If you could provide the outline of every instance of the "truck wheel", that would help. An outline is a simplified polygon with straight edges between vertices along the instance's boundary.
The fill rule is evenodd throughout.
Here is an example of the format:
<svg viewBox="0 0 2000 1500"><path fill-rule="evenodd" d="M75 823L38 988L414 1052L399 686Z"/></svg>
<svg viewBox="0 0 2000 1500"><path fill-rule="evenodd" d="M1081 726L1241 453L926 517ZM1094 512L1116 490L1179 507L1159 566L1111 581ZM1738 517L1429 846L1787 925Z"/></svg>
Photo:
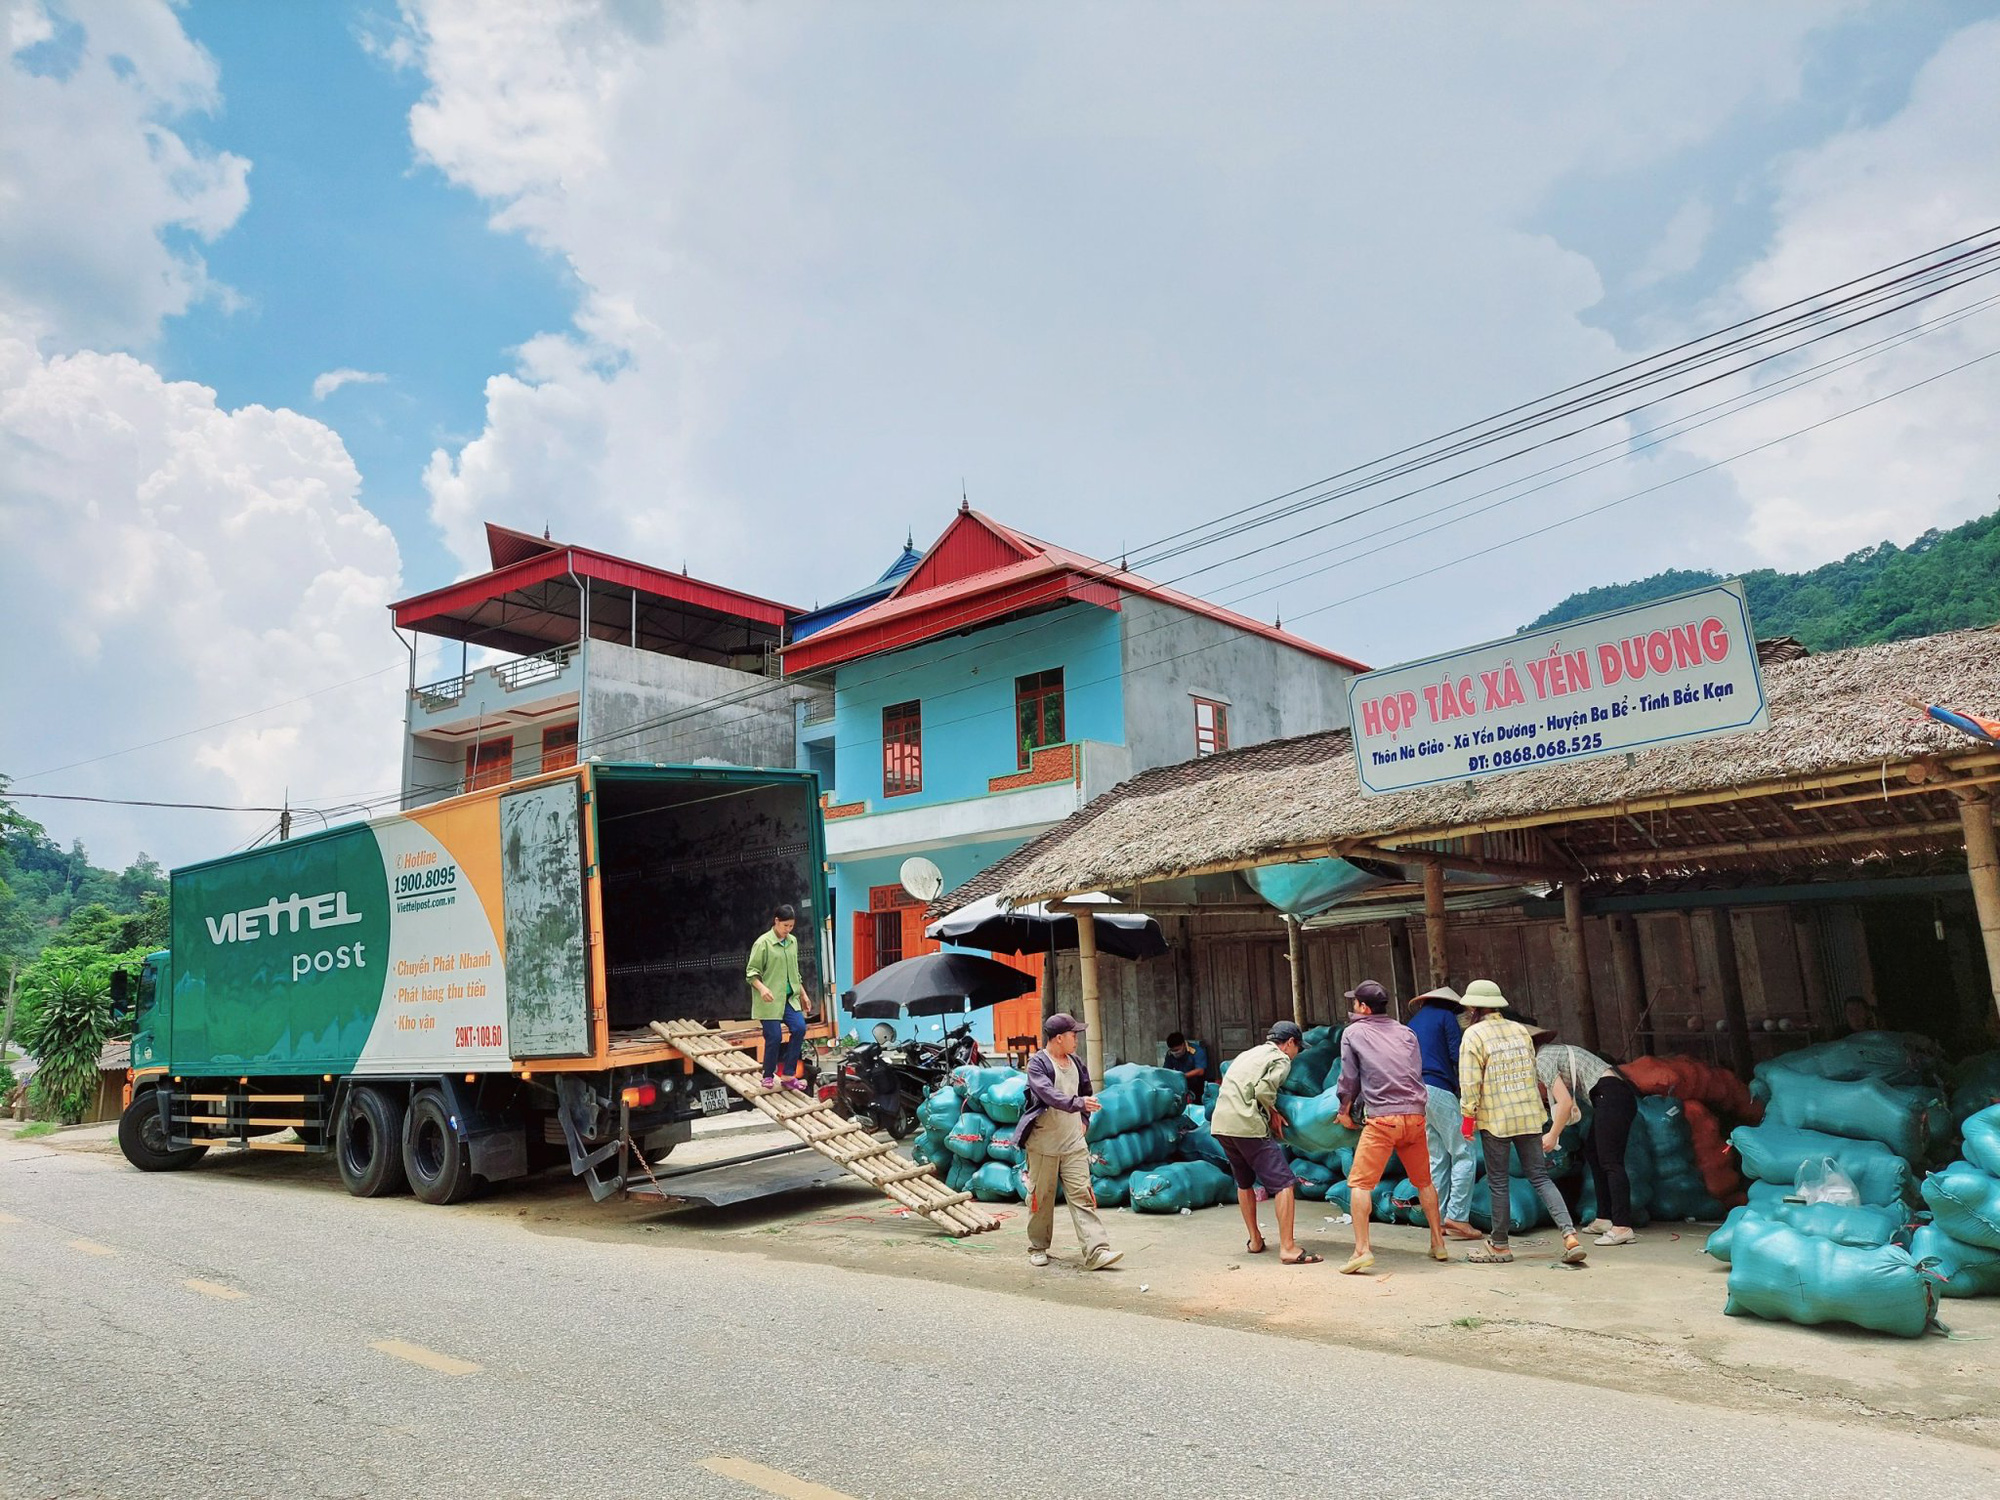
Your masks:
<svg viewBox="0 0 2000 1500"><path fill-rule="evenodd" d="M412 1191L423 1202L442 1206L459 1202L472 1195L477 1180L470 1167L469 1150L452 1123L448 1106L439 1091L427 1088L414 1095L403 1130L403 1163Z"/></svg>
<svg viewBox="0 0 2000 1500"><path fill-rule="evenodd" d="M405 1110L400 1102L383 1091L369 1086L353 1089L337 1123L335 1153L342 1181L353 1196L374 1197L400 1193L408 1187L401 1153Z"/></svg>
<svg viewBox="0 0 2000 1500"><path fill-rule="evenodd" d="M207 1146L171 1147L166 1129L161 1120L156 1089L148 1088L137 1093L120 1118L118 1136L121 1151L135 1168L146 1172L179 1170L190 1166L206 1154Z"/></svg>

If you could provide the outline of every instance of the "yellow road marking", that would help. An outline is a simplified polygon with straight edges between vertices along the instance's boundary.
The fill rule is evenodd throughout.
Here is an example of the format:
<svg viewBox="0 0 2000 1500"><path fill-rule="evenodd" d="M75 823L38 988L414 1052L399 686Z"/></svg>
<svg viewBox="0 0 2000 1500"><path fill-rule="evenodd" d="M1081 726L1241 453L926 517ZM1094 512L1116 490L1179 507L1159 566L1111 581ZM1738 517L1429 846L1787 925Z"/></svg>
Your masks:
<svg viewBox="0 0 2000 1500"><path fill-rule="evenodd" d="M108 1257L116 1255L117 1251L112 1247L84 1238L78 1238L67 1242L70 1248L95 1256Z"/></svg>
<svg viewBox="0 0 2000 1500"><path fill-rule="evenodd" d="M479 1364L454 1357L399 1339L385 1339L371 1342L369 1347L376 1350L441 1373L456 1375L466 1375L479 1372L482 1368Z"/></svg>
<svg viewBox="0 0 2000 1500"><path fill-rule="evenodd" d="M188 1290L220 1300L240 1300L248 1296L245 1292L229 1286L199 1279L187 1279L183 1284Z"/></svg>
<svg viewBox="0 0 2000 1500"><path fill-rule="evenodd" d="M702 1460L701 1466L709 1471L785 1500L852 1500L849 1496L825 1486L737 1457L718 1455Z"/></svg>

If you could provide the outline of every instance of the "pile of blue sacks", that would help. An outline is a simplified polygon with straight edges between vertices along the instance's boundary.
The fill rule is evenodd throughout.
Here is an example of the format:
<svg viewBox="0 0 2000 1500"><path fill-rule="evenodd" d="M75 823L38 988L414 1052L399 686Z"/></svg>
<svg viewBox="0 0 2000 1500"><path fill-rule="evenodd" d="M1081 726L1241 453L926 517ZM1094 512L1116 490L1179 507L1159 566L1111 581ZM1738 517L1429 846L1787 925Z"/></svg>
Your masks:
<svg viewBox="0 0 2000 1500"><path fill-rule="evenodd" d="M1964 1119L1969 1155L1991 1148L1990 1169L1975 1159L1954 1162L1925 1178L1923 1168L1948 1156L1958 1130L1938 1053L1925 1038L1895 1033L1868 1032L1771 1058L1756 1068L1751 1091L1767 1107L1763 1124L1738 1128L1729 1138L1751 1183L1748 1203L1732 1211L1704 1248L1730 1267L1726 1312L1808 1324L1842 1323L1907 1337L1920 1336L1935 1325L1937 1297L1989 1294L2000 1287L2000 1110Z"/></svg>
<svg viewBox="0 0 2000 1500"><path fill-rule="evenodd" d="M1220 1148L1209 1134L1204 1106L1189 1104L1184 1076L1170 1070L1127 1064L1110 1068L1097 1094L1101 1107L1086 1125L1094 1190L1100 1207L1127 1206L1139 1212L1169 1213L1208 1207L1235 1197ZM1011 1142L1028 1098L1026 1074L1013 1068L960 1068L919 1108L919 1133L911 1149L912 1159L942 1166L947 1185L988 1202L1024 1202L1029 1194L1022 1152Z"/></svg>

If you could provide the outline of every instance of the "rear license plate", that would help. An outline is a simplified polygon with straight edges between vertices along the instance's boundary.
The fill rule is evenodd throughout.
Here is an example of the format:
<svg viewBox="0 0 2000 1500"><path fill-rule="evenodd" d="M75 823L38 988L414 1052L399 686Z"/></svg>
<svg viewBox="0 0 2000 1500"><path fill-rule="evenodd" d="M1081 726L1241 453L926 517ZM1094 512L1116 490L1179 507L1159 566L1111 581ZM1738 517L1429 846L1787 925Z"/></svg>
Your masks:
<svg viewBox="0 0 2000 1500"><path fill-rule="evenodd" d="M704 1115L709 1115L726 1112L729 1106L728 1092L725 1088L717 1087L702 1090L700 1094L700 1106Z"/></svg>

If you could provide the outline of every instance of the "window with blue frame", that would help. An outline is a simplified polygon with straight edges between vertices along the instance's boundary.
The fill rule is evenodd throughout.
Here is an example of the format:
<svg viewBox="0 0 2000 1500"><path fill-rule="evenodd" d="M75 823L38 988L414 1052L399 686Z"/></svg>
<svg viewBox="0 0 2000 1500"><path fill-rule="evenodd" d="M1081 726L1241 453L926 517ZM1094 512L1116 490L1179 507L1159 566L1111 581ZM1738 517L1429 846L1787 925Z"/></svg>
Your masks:
<svg viewBox="0 0 2000 1500"><path fill-rule="evenodd" d="M1016 712L1018 767L1029 768L1034 749L1062 743L1066 737L1065 726L1063 669L1058 668L1016 678Z"/></svg>

